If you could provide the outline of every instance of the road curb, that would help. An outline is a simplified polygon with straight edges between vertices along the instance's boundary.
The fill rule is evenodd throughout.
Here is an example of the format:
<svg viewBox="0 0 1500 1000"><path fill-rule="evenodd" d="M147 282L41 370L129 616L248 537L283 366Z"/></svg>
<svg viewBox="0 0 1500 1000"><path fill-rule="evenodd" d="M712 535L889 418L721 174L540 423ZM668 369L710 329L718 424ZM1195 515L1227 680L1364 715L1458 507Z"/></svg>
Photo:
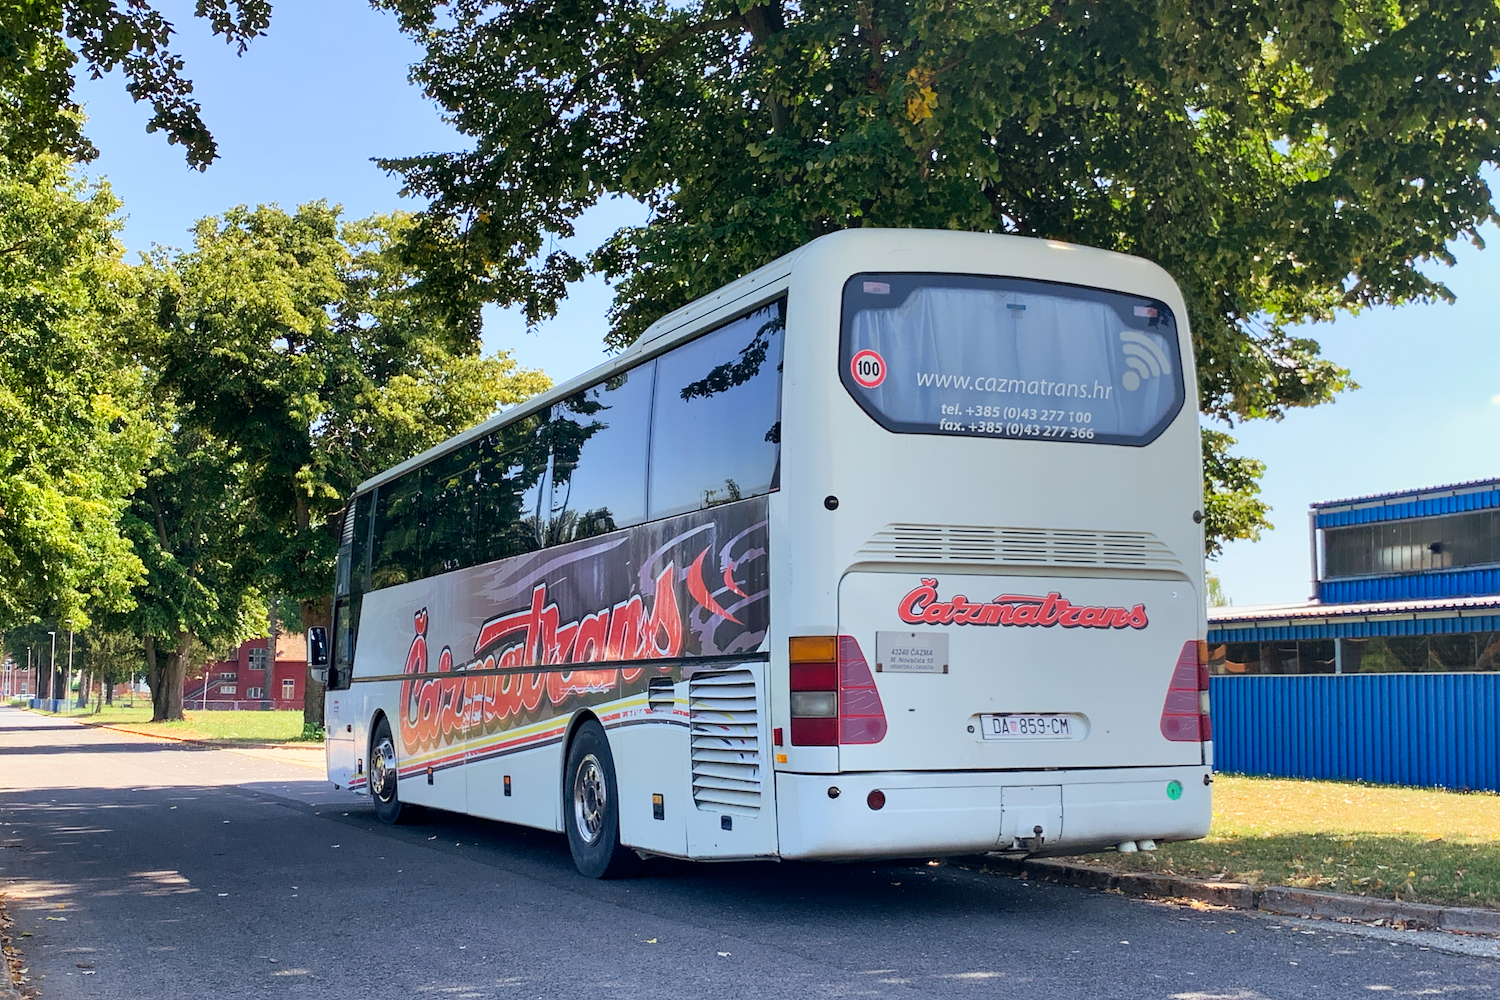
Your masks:
<svg viewBox="0 0 1500 1000"><path fill-rule="evenodd" d="M1282 886L1260 886L1153 873L1123 872L1067 861L1048 859L1019 860L989 856L971 859L985 871L1110 891L1143 898L1186 899L1237 909L1254 910L1281 915L1385 925L1401 929L1435 930L1500 936L1500 910L1415 903Z"/></svg>

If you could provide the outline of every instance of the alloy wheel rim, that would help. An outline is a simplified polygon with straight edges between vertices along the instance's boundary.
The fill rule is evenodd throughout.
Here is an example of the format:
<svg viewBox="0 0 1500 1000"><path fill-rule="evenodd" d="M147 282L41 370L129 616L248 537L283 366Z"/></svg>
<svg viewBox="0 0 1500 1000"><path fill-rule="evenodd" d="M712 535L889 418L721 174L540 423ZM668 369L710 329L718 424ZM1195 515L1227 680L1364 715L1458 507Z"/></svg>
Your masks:
<svg viewBox="0 0 1500 1000"><path fill-rule="evenodd" d="M573 804L576 830L585 843L592 845L602 836L607 805L607 791L602 768L598 759L593 753L584 757L576 773L573 790Z"/></svg>
<svg viewBox="0 0 1500 1000"><path fill-rule="evenodd" d="M371 787L375 795L383 801L390 801L394 794L395 776L395 753L392 741L388 737L377 744L371 763Z"/></svg>

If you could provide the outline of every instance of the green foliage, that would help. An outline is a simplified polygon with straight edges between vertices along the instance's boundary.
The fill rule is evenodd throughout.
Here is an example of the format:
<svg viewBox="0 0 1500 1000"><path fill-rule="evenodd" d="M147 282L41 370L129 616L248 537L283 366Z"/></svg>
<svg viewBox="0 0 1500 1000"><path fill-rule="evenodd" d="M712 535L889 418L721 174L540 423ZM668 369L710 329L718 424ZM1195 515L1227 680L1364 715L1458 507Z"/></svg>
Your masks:
<svg viewBox="0 0 1500 1000"><path fill-rule="evenodd" d="M378 0L427 51L412 76L472 143L467 151L382 161L432 202L426 230L455 233L444 280L474 296L521 303L532 321L552 313L567 281L592 268L618 281L611 344L627 344L659 315L824 233L861 226L980 230L1059 239L1141 255L1162 264L1182 285L1195 333L1202 410L1225 419L1263 418L1327 401L1349 385L1347 374L1291 326L1370 306L1453 297L1417 265L1452 260L1447 246L1495 218L1480 167L1497 159L1499 15L1493 2L1435 5L1422 0L1244 3L1235 0L1125 0L1105 5L1058 0L834 0L814 3L629 0ZM586 263L545 247L596 200L619 192L651 206L649 224L620 231ZM1217 508L1216 538L1249 537L1262 525L1252 496ZM1229 479L1254 483L1243 459Z"/></svg>
<svg viewBox="0 0 1500 1000"><path fill-rule="evenodd" d="M85 188L58 159L43 157L19 169L0 161L0 627L41 617L80 629L88 625L90 609L123 608L143 568L117 527L128 497L141 480L139 472L154 448L153 428L142 412L142 377L115 349L113 332L127 313L134 279L124 264L111 217L119 206L106 187Z"/></svg>
<svg viewBox="0 0 1500 1000"><path fill-rule="evenodd" d="M341 225L337 209L320 202L289 213L273 206L241 207L198 223L193 249L175 258L160 254L153 260L152 352L164 386L191 405L178 418L234 449L245 510L230 523L242 525L244 545L260 559L262 587L304 603L304 617L314 617L332 589L332 570L343 503L361 480L491 415L498 405L518 402L550 384L540 373L520 370L508 356L479 357L474 351L474 332L453 308L432 302L406 260L401 236L413 227L409 216L392 214Z"/></svg>
<svg viewBox="0 0 1500 1000"><path fill-rule="evenodd" d="M82 133L83 113L72 97L75 67L81 61L94 78L119 67L128 81L127 89L135 101L148 101L154 111L146 130L165 132L169 142L184 145L189 165L202 170L218 156L215 141L201 119L191 81L183 76L183 61L170 51L175 27L145 0L27 0L0 5L0 159L22 164L43 153L87 161L98 153ZM243 53L251 39L264 33L271 16L270 0L196 0L194 15L208 21L214 32Z"/></svg>
<svg viewBox="0 0 1500 1000"><path fill-rule="evenodd" d="M1265 470L1264 463L1255 459L1230 455L1229 450L1237 440L1224 432L1201 429L1201 439L1205 488L1204 501L1205 554L1210 558L1219 555L1226 541L1237 539L1257 540L1262 530L1273 528L1266 516L1271 508L1259 498L1259 481Z"/></svg>

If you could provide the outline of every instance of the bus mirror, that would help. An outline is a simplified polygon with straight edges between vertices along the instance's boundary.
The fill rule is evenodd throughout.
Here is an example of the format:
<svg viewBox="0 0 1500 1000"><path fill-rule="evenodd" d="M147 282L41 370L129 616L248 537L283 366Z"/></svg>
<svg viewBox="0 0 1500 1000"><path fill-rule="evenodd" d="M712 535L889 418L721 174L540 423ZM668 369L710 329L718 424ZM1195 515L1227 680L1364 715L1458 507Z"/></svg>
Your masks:
<svg viewBox="0 0 1500 1000"><path fill-rule="evenodd" d="M322 670L326 673L329 662L327 632L326 627L316 626L307 629L307 658L308 666L315 671Z"/></svg>

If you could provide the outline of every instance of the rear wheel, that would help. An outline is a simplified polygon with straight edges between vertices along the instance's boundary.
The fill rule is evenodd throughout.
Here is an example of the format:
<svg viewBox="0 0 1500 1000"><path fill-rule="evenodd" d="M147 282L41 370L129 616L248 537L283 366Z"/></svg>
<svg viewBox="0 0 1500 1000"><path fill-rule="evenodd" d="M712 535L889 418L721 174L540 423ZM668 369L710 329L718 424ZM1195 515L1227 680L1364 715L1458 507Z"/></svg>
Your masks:
<svg viewBox="0 0 1500 1000"><path fill-rule="evenodd" d="M575 735L568 754L564 785L565 823L571 852L576 866L582 875L596 879L630 877L641 872L643 861L637 854L620 844L618 792L612 756L604 729L597 721L591 719L583 724Z"/></svg>
<svg viewBox="0 0 1500 1000"><path fill-rule="evenodd" d="M388 721L383 717L376 727L371 746L369 774L369 790L375 805L376 816L381 821L388 824L411 823L420 817L421 808L401 802L398 793L398 765L394 741Z"/></svg>

